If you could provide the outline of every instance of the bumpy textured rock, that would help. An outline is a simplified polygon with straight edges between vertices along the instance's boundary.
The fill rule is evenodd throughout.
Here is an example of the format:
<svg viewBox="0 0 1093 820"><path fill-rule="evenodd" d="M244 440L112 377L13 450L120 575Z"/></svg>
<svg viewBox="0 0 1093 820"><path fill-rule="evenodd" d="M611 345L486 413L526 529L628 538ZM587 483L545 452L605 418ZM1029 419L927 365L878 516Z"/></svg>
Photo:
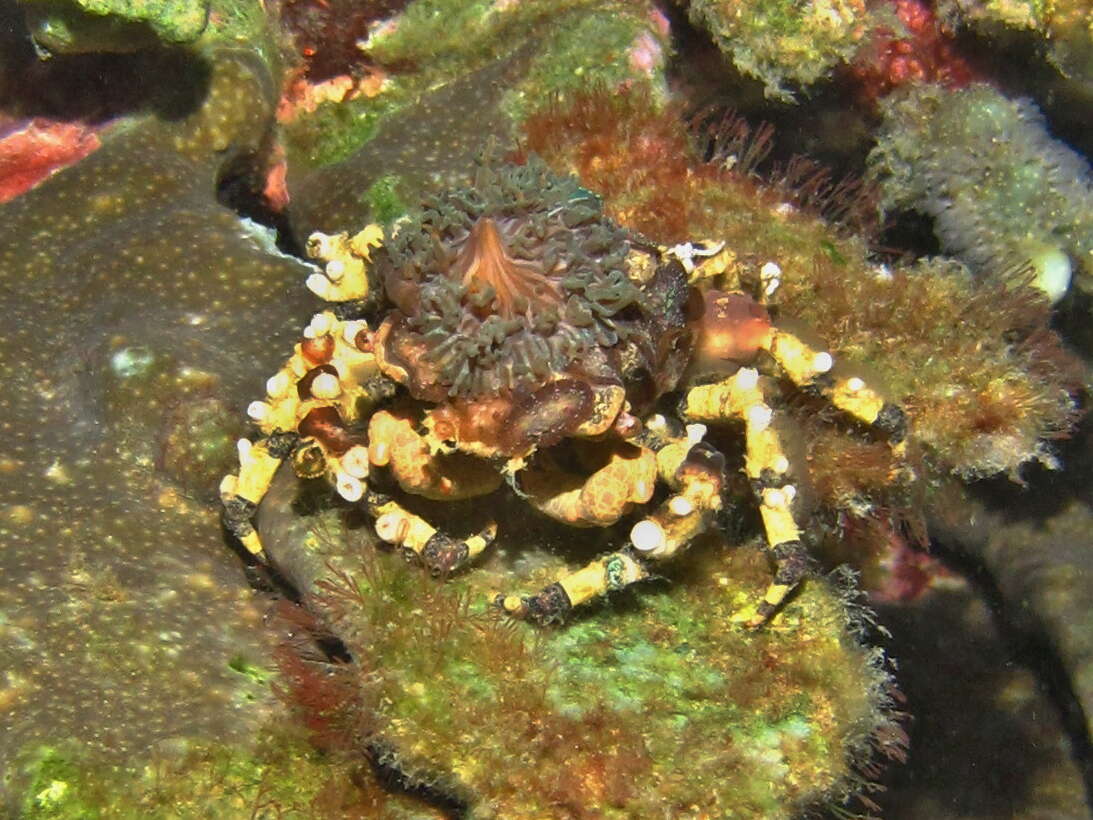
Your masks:
<svg viewBox="0 0 1093 820"><path fill-rule="evenodd" d="M749 633L728 624L731 613L766 585L769 569L759 553L712 539L664 571L670 580L619 596L556 629L511 622L486 609L490 591L516 584L536 589L601 548L603 534L595 530L579 535L525 514L518 499L502 498L472 506L435 505L431 513L466 524L485 506L502 515L505 538L480 562L454 578L436 579L376 545L367 528L345 528L336 509L301 517L298 480L283 469L260 511L259 528L270 555L299 582L313 611L344 640L356 663L338 668L295 660L281 667L304 722L368 747L379 762L475 817L645 817L677 805L683 817L779 818L795 816L805 805L840 800L857 789L855 770L878 753L901 754L902 732L889 714L891 683L881 654L860 644L860 618L832 586L817 579L763 632Z"/></svg>
<svg viewBox="0 0 1093 820"><path fill-rule="evenodd" d="M89 751L139 767L151 744L171 738L247 738L267 713L268 690L232 666L268 664L258 609L234 556L224 548L216 509L200 501L216 486L211 465L231 455L245 400L293 337L310 301L301 283L307 267L275 253L265 235L216 202L216 182L223 166L261 144L271 119L272 96L266 67L246 54L226 52L212 58L207 95L200 106L176 121L148 117L120 125L104 135L102 149L0 208L0 268L4 269L3 311L8 330L0 365L6 387L0 403L6 442L0 461L0 567L5 580L0 599L0 768L8 769L13 756L69 738ZM17 776L4 785L17 790L25 784ZM179 428L197 421L200 425L187 436Z"/></svg>
<svg viewBox="0 0 1093 820"><path fill-rule="evenodd" d="M915 820L926 817L942 820L989 820L1003 816L1073 818L1086 816L1084 783L1071 755L1085 757L1083 748L1066 743L1058 708L1032 670L1013 659L1014 641L975 590L966 584L951 584L908 607L880 607L879 618L892 633L891 650L898 659L901 690L907 698L901 707L914 717L909 726L911 752L906 765L890 768L883 781L887 789L873 797L881 809L874 814L887 820Z"/></svg>
<svg viewBox="0 0 1093 820"><path fill-rule="evenodd" d="M827 76L834 67L849 60L859 46L866 31L882 18L873 19L862 0L826 0L804 4L783 0L761 0L749 2L729 2L725 0L690 0L687 13L696 25L707 30L719 47L741 72L760 79L768 96L787 101L793 100L791 88L809 85Z"/></svg>
<svg viewBox="0 0 1093 820"><path fill-rule="evenodd" d="M1006 615L1016 635L1046 643L1060 658L1068 684L1081 707L1075 731L1084 735L1086 745L1093 732L1089 722L1093 712L1093 588L1090 570L1093 547L1093 506L1089 490L1093 484L1093 430L1087 422L1063 454L1064 471L1057 475L1036 474L1031 490L1017 496L1012 487L990 485L974 493L949 492L935 507L931 517L933 530L943 543L983 568L996 586Z"/></svg>
<svg viewBox="0 0 1093 820"><path fill-rule="evenodd" d="M156 37L168 43L187 43L196 40L205 29L209 13L209 0L75 0L71 4L28 0L25 4L29 28L36 42L45 49L64 53L98 51L129 51L152 44Z"/></svg>

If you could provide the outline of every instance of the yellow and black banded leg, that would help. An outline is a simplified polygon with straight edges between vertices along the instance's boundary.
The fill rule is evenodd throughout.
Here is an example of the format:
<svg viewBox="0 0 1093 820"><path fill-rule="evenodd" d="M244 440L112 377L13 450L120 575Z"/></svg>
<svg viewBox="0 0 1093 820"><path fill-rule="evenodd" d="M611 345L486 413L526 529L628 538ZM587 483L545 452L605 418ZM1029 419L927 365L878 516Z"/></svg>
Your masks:
<svg viewBox="0 0 1093 820"><path fill-rule="evenodd" d="M262 559L267 560L261 541L253 525L253 518L260 503L268 491L274 475L283 461L293 453L300 439L296 433L276 432L252 442L243 438L238 442L239 474L225 476L220 485L220 492L223 508L222 517L226 529L241 542L248 552Z"/></svg>
<svg viewBox="0 0 1093 820"><path fill-rule="evenodd" d="M626 549L601 556L580 569L567 573L535 595L523 596L499 594L494 597L494 604L510 616L533 621L542 624L563 621L573 608L650 577L645 565Z"/></svg>
<svg viewBox="0 0 1093 820"><path fill-rule="evenodd" d="M460 568L483 552L495 540L497 529L496 523L492 522L479 532L465 539L457 539L436 529L421 517L407 510L397 502L386 496L368 491L365 496L366 507L375 519L375 532L380 539L400 549L405 557L423 565L434 576L446 575Z"/></svg>
<svg viewBox="0 0 1093 820"><path fill-rule="evenodd" d="M885 434L896 456L901 457L905 454L908 425L906 414L898 405L888 401L861 378L856 376L837 377L831 373L834 362L832 356L827 352L815 350L793 334L772 327L763 345L787 376L801 388L817 390L836 407Z"/></svg>
<svg viewBox="0 0 1093 820"><path fill-rule="evenodd" d="M717 383L692 388L684 398L681 409L684 417L709 421L742 420L745 428L745 470L756 497L768 547L774 556L793 555L800 551L801 532L792 508L797 492L789 459L774 421L773 412L765 399L759 374L754 369L742 368L732 376ZM768 620L801 579L793 572L800 562L793 560L786 571L770 585L760 604L737 614L732 620L753 627L760 626Z"/></svg>
<svg viewBox="0 0 1093 820"><path fill-rule="evenodd" d="M733 621L750 628L757 628L766 624L793 591L810 571L812 562L807 552L799 540L794 540L781 543L769 549L769 553L774 561L776 568L773 582L769 585L762 599L752 612L749 608L733 615Z"/></svg>
<svg viewBox="0 0 1093 820"><path fill-rule="evenodd" d="M635 524L630 534L632 548L603 555L580 569L565 574L533 596L497 595L494 600L496 605L511 616L543 623L561 621L575 607L650 577L644 559L664 560L672 557L708 528L722 502L721 495L724 484L724 457L700 439L705 431L704 425L691 425L680 435L672 433L663 417L653 417L639 441L656 454L658 477L676 491L654 513Z"/></svg>

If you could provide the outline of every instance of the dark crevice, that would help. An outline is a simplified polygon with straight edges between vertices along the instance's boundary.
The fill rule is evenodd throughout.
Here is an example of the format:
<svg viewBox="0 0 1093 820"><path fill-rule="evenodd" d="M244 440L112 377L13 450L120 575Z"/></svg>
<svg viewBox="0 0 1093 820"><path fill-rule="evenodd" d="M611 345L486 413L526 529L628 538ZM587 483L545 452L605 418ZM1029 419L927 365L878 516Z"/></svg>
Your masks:
<svg viewBox="0 0 1093 820"><path fill-rule="evenodd" d="M969 581L991 610L997 632L1013 659L1031 671L1057 710L1063 729L1070 743L1071 753L1083 782L1087 806L1093 806L1093 742L1089 734L1087 716L1072 685L1066 668L1047 634L1041 628L1031 629L1020 622L1028 617L1010 616L1009 606L992 574L982 562L957 543L934 539L931 543L931 552Z"/></svg>

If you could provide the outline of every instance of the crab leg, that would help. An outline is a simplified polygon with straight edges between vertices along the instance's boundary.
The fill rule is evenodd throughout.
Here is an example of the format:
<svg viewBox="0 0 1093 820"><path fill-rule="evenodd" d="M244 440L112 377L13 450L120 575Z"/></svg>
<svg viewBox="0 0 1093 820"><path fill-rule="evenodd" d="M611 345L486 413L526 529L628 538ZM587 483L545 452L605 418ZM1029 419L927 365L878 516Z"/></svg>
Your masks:
<svg viewBox="0 0 1093 820"><path fill-rule="evenodd" d="M223 519L225 526L251 554L266 559L260 539L251 521L261 500L267 493L275 473L285 458L293 452L299 440L299 436L293 433L274 433L253 443L246 439L238 440L238 451L240 466L239 475L226 475L220 485L220 494L224 508Z"/></svg>
<svg viewBox="0 0 1093 820"><path fill-rule="evenodd" d="M477 534L462 540L454 538L436 529L423 519L388 497L369 492L365 499L366 506L375 519L375 532L380 539L402 549L406 556L419 561L435 575L447 574L465 564L480 554L494 541L497 530L496 522L492 522Z"/></svg>
<svg viewBox="0 0 1093 820"><path fill-rule="evenodd" d="M266 399L250 403L246 411L262 434L253 442L242 438L238 443L239 473L225 476L220 485L224 525L251 554L267 559L252 519L282 461L292 455L298 474L313 476L327 472L341 495L352 501L364 494L362 481L368 472L368 454L362 439L349 433L345 418L353 419L361 406L373 400L372 392L383 389L373 383L378 372L370 347L369 330L363 321L340 321L331 312L315 314L293 354L275 375L266 381Z"/></svg>
<svg viewBox="0 0 1093 820"><path fill-rule="evenodd" d="M777 565L776 575L754 612L740 612L733 619L750 627L756 627L766 622L801 580L808 566L800 540L801 532L792 508L797 493L789 472L790 465L778 432L772 424L773 413L764 398L757 371L746 367L722 382L693 388L684 399L683 412L686 417L708 420L742 419L745 426L745 469L757 498L768 547Z"/></svg>
<svg viewBox="0 0 1093 820"><path fill-rule="evenodd" d="M663 560L673 556L710 526L715 512L720 509L724 462L722 456L700 441L706 429L703 425L690 425L683 437L668 437L664 417L656 416L650 420L648 434L643 434L643 445L655 453L658 477L677 491L651 515L635 524L631 531L631 542L633 547L599 557L580 569L563 574L558 581L530 597L499 593L493 602L509 615L545 623L563 619L572 608L651 576L644 559Z"/></svg>
<svg viewBox="0 0 1093 820"><path fill-rule="evenodd" d="M760 346L770 354L789 378L797 385L803 387L814 386L836 407L865 423L884 432L897 456L903 456L906 447L907 425L906 415L899 406L885 400L880 393L867 385L864 380L856 376L833 377L830 373L834 361L829 353L815 350L793 334L772 327Z"/></svg>
<svg viewBox="0 0 1093 820"><path fill-rule="evenodd" d="M642 562L626 549L601 556L580 569L566 573L556 582L549 585L533 596L524 596L497 594L494 598L494 604L510 616L546 623L563 620L572 608L649 577L648 571Z"/></svg>

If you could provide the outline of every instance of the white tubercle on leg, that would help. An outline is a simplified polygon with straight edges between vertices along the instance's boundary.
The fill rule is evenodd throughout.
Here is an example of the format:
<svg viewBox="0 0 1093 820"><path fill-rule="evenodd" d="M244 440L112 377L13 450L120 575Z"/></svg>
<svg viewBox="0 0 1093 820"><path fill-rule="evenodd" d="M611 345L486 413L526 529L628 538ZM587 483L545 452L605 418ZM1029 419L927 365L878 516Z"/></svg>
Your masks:
<svg viewBox="0 0 1093 820"><path fill-rule="evenodd" d="M405 536L408 525L404 517L396 512L382 514L375 520L375 532L380 539L391 544L401 544Z"/></svg>
<svg viewBox="0 0 1093 820"><path fill-rule="evenodd" d="M749 427L756 432L760 432L766 429L770 425L773 415L771 408L764 404L758 403L748 408L746 412Z"/></svg>
<svg viewBox="0 0 1093 820"><path fill-rule="evenodd" d="M275 399L284 397L288 394L292 386L292 380L288 373L282 370L277 373L266 381L266 392L269 397Z"/></svg>
<svg viewBox="0 0 1093 820"><path fill-rule="evenodd" d="M338 377L331 373L324 372L316 376L312 381L310 387L310 392L314 398L328 400L337 398L342 392L340 383Z"/></svg>
<svg viewBox="0 0 1093 820"><path fill-rule="evenodd" d="M679 517L683 517L691 514L695 509L693 504L690 500L683 496L679 495L671 498L668 504L669 510L675 515Z"/></svg>
<svg viewBox="0 0 1093 820"><path fill-rule="evenodd" d="M256 422L260 422L266 419L270 414L272 410L271 406L267 403L262 401L253 401L248 406L246 411L248 416Z"/></svg>
<svg viewBox="0 0 1093 820"><path fill-rule="evenodd" d="M369 460L367 448L361 445L354 445L341 457L340 463L343 471L358 479L363 479L367 477L369 470Z"/></svg>
<svg viewBox="0 0 1093 820"><path fill-rule="evenodd" d="M645 519L635 524L630 533L630 541L636 549L643 552L651 552L663 548L666 543L666 536L661 526L651 519Z"/></svg>
<svg viewBox="0 0 1093 820"><path fill-rule="evenodd" d="M362 483L359 479L344 472L339 472L336 476L336 489L340 496L347 501L352 502L356 502L363 496L364 488Z"/></svg>
<svg viewBox="0 0 1093 820"><path fill-rule="evenodd" d="M744 390L750 390L755 388L758 383L758 371L753 368L741 368L736 374L735 378L737 387Z"/></svg>

